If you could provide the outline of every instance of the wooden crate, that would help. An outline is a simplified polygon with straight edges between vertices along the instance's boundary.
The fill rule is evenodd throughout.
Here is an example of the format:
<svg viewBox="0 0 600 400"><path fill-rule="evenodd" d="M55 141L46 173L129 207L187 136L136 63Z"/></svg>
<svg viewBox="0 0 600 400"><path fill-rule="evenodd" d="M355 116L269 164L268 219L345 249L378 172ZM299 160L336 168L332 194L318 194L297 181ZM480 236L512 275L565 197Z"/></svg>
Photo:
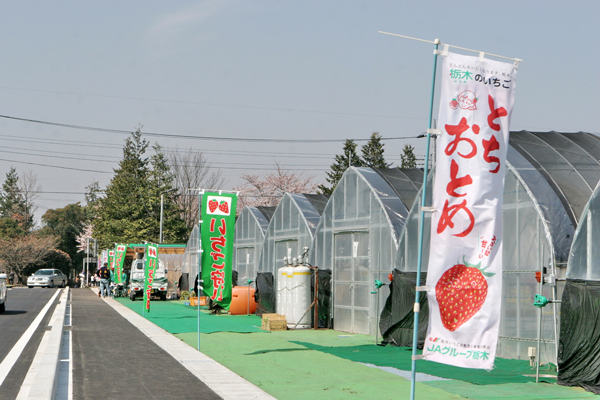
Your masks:
<svg viewBox="0 0 600 400"><path fill-rule="evenodd" d="M190 297L190 306L198 307L198 297ZM200 306L206 306L207 304L207 297L205 296L200 296Z"/></svg>
<svg viewBox="0 0 600 400"><path fill-rule="evenodd" d="M273 314L262 314L262 324L261 329L268 331L278 331L287 330L287 323L285 315Z"/></svg>

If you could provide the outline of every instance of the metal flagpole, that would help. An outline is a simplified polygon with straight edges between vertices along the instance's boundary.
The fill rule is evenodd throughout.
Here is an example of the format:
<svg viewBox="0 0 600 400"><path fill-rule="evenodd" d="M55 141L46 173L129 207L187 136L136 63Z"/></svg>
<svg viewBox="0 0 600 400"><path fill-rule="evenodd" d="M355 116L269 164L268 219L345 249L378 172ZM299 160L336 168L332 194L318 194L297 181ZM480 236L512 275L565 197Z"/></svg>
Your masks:
<svg viewBox="0 0 600 400"><path fill-rule="evenodd" d="M202 282L200 272L201 274L202 256L202 248L201 237L202 239L201 230L202 219L201 209L202 195L204 194L204 190L200 190L198 199L199 203L198 210L199 213L198 218L199 223L198 226L198 253L197 262L198 260L197 277L194 279L197 279L197 303L198 335L198 351L200 351L200 300L201 284Z"/></svg>
<svg viewBox="0 0 600 400"><path fill-rule="evenodd" d="M419 229L417 273L416 282L417 286L420 286L421 276L421 268L423 248L423 240L426 200L427 196L427 187L429 164L430 141L431 137L433 108L434 103L435 85L436 80L438 48L440 43L439 38L434 41L435 47L433 69L431 92L430 106L428 122L427 139L422 191L421 208L420 214ZM418 330L420 307L420 292L417 288L415 292L414 317L412 358L411 365L411 388L410 399L414 400L415 396L416 370L418 335Z"/></svg>
<svg viewBox="0 0 600 400"><path fill-rule="evenodd" d="M432 129L432 120L437 64L437 57L439 53L440 40L430 41L402 35L379 31L379 33L435 44L431 96L427 135L427 145L425 159L421 205L419 229L417 277L417 285L420 285L422 256L423 250L423 239L425 212L434 210L430 207L426 207L427 186L429 162L430 143L431 135L441 133L436 129ZM413 343L412 359L411 378L411 390L410 399L414 400L415 396L416 368L416 361L423 356L417 356L418 326L418 321L420 309L420 292L423 288L417 286L415 293L414 316ZM507 57L446 44L443 44L444 47L443 54L446 54L449 47L471 52L478 53L481 60L487 55L505 59L513 60L516 66L523 60L520 59Z"/></svg>

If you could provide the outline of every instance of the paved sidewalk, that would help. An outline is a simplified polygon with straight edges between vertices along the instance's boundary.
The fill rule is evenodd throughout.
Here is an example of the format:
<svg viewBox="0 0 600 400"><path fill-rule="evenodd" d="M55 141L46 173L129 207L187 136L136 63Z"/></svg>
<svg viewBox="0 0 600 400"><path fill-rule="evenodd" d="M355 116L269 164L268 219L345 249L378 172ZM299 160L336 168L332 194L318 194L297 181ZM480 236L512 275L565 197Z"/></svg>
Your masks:
<svg viewBox="0 0 600 400"><path fill-rule="evenodd" d="M218 395L169 354L113 309L106 301L98 297L92 290L82 289L73 289L72 294L73 375L73 399L121 398L131 400L182 398L221 399ZM195 351L188 346L190 352Z"/></svg>

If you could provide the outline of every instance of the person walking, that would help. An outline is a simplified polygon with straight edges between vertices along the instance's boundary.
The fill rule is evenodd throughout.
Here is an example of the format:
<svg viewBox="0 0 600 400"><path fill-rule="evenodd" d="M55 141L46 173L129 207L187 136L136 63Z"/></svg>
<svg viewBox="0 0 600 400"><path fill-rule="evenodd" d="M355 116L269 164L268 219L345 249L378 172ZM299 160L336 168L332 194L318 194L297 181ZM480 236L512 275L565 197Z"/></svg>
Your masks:
<svg viewBox="0 0 600 400"><path fill-rule="evenodd" d="M105 297L109 296L110 272L108 269L108 263L104 263L103 267L98 270L98 276L100 279L100 285L99 296Z"/></svg>

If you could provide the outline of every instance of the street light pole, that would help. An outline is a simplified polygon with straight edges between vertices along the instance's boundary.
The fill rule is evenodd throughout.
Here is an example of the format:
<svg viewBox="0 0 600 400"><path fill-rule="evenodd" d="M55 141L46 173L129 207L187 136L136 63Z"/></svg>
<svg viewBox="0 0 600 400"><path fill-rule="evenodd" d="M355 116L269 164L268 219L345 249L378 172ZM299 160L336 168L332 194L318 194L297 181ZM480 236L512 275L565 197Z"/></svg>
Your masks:
<svg viewBox="0 0 600 400"><path fill-rule="evenodd" d="M160 225L159 240L159 244L162 244L163 238L163 216L164 198L164 194L161 194L160 213Z"/></svg>

